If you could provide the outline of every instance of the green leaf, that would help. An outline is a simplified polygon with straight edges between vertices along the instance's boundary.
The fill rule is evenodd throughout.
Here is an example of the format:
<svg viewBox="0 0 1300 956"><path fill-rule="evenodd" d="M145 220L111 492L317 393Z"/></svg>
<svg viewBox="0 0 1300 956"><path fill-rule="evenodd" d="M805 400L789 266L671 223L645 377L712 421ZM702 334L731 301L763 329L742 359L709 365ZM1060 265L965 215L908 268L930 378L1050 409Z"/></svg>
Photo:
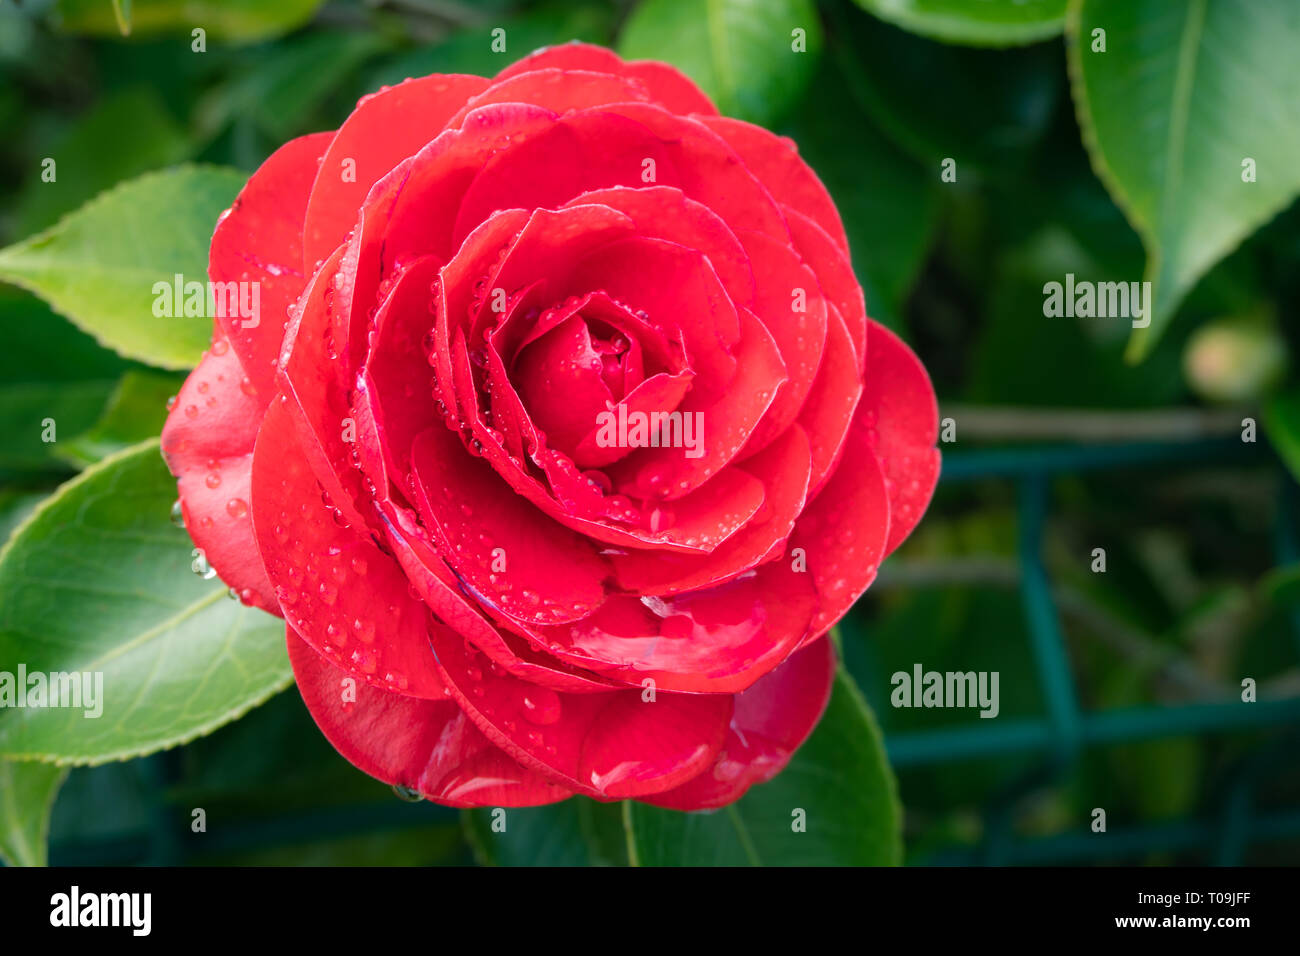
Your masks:
<svg viewBox="0 0 1300 956"><path fill-rule="evenodd" d="M10 489L0 489L0 547L5 542L16 528L22 524L46 496L39 492L27 492Z"/></svg>
<svg viewBox="0 0 1300 956"><path fill-rule="evenodd" d="M0 856L9 866L47 866L47 842L51 809L58 790L68 773L68 769L44 763L0 760Z"/></svg>
<svg viewBox="0 0 1300 956"><path fill-rule="evenodd" d="M156 372L135 370L126 373L115 389L98 421L89 430L55 446L58 456L78 467L84 467L160 433L167 416L167 403L178 391L184 380L180 377Z"/></svg>
<svg viewBox="0 0 1300 956"><path fill-rule="evenodd" d="M120 181L178 162L187 157L190 147L184 131L168 113L156 91L146 87L136 87L112 95L81 116L52 141L39 147L39 155L54 160L55 181L44 182L41 166L34 168L15 205L13 235L29 235L46 227Z"/></svg>
<svg viewBox="0 0 1300 956"><path fill-rule="evenodd" d="M105 192L43 233L0 251L0 278L33 291L99 341L124 355L166 368L183 369L194 366L211 338L212 319L199 316L155 317L153 284L172 281L178 273L187 281L206 281L208 244L218 215L229 206L245 180L244 174L218 167L185 166L145 175Z"/></svg>
<svg viewBox="0 0 1300 956"><path fill-rule="evenodd" d="M7 707L0 710L0 756L68 764L90 764L133 757L186 742L236 718L292 682L280 621L231 599L220 579L205 580L191 572L192 546L183 532L168 521L176 485L162 462L154 440L104 460L61 487L14 534L0 555L0 673L70 673L102 675L102 688L89 710L103 705L100 717L86 716L87 707Z"/></svg>
<svg viewBox="0 0 1300 956"><path fill-rule="evenodd" d="M129 31L137 37L165 33L187 32L192 28L203 28L210 38L231 41L250 42L280 35L307 23L323 0L146 0L133 0L128 5ZM116 3L106 3L102 0L59 0L57 7L58 24L65 32L103 36L115 36L129 32L121 26Z"/></svg>
<svg viewBox="0 0 1300 956"><path fill-rule="evenodd" d="M854 0L865 10L908 31L948 43L1001 47L1036 42L1061 34L1064 24L1067 0L910 0Z"/></svg>
<svg viewBox="0 0 1300 956"><path fill-rule="evenodd" d="M1144 357L1167 327L1183 297L1209 268L1285 207L1300 193L1300 112L1300 73L1294 53L1300 42L1300 7L1288 0L1195 0L1174 4L1152 0L1072 0L1067 21L1067 52L1077 117L1095 169L1142 239L1148 256L1144 280L1151 282L1150 326L1134 330L1128 353L1131 360ZM1243 182L1245 161L1253 160L1257 182ZM1096 30L1104 30L1105 52L1094 52Z"/></svg>
<svg viewBox="0 0 1300 956"><path fill-rule="evenodd" d="M901 815L895 781L884 754L882 739L873 715L851 677L841 668L836 677L832 698L816 730L794 756L785 770L770 782L756 786L740 802L713 812L680 813L631 802L623 804L633 862L642 866L749 865L894 865L901 860ZM794 832L795 810L806 812L806 832Z"/></svg>
<svg viewBox="0 0 1300 956"><path fill-rule="evenodd" d="M767 126L797 104L813 73L823 41L816 9L807 0L647 0L636 7L622 29L617 48L624 58L664 60L683 70L712 98L722 113ZM796 31L802 31L803 52L796 51Z"/></svg>
<svg viewBox="0 0 1300 956"><path fill-rule="evenodd" d="M1300 390L1294 389L1274 396L1265 404L1262 417L1265 430L1276 451L1295 479L1300 482Z"/></svg>
<svg viewBox="0 0 1300 956"><path fill-rule="evenodd" d="M622 812L618 804L604 804L582 797L574 797L560 803L542 807L514 808L482 808L464 811L463 818L465 831L477 858L484 864L502 866L559 866L626 865L627 851L622 829Z"/></svg>

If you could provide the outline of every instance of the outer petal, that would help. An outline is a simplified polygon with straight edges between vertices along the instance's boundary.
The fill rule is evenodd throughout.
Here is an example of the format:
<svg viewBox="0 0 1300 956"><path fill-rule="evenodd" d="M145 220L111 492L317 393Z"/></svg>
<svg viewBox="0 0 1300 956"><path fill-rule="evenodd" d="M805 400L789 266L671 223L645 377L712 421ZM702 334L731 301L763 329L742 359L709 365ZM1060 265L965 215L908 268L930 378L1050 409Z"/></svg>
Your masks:
<svg viewBox="0 0 1300 956"><path fill-rule="evenodd" d="M493 666L457 635L435 628L432 642L448 690L490 740L517 760L582 792L604 800L635 796L676 787L712 763L724 738L733 705L727 695L688 695L657 692L651 701L639 689L602 694L561 694L523 682Z"/></svg>
<svg viewBox="0 0 1300 956"><path fill-rule="evenodd" d="M851 336L860 368L865 360L867 331L867 318L863 293L855 275L849 257L817 223L801 213L788 207L783 207L795 246L803 260L810 265L815 273L826 298L839 312Z"/></svg>
<svg viewBox="0 0 1300 956"><path fill-rule="evenodd" d="M224 582L240 593L240 599L276 614L280 611L257 549L248 504L251 498L250 479L254 442L266 403L243 373L243 368L225 337L219 337L181 388L162 433L162 452L171 471L177 478L188 533Z"/></svg>
<svg viewBox="0 0 1300 956"><path fill-rule="evenodd" d="M321 496L321 487L306 460L302 440L285 402L272 402L260 431L253 464L252 505L257 542L286 619L314 650L358 679L396 693L435 700L446 696L428 647L428 612L423 603L409 594L407 580L396 561L367 538L337 523Z"/></svg>
<svg viewBox="0 0 1300 956"><path fill-rule="evenodd" d="M573 791L523 767L489 742L454 702L447 700L420 700L362 684L355 688L355 701L344 697L344 682L350 675L319 655L289 627L286 638L299 692L318 726L338 751L362 771L387 783L409 788L438 803L453 806L530 806L554 802L572 795Z"/></svg>
<svg viewBox="0 0 1300 956"><path fill-rule="evenodd" d="M766 187L780 204L792 207L806 215L823 228L847 255L848 249L847 236L837 209L821 181L800 157L792 140L778 136L761 127L739 120L718 116L698 118L701 122L727 141L753 173Z"/></svg>
<svg viewBox="0 0 1300 956"><path fill-rule="evenodd" d="M834 306L828 306L827 342L817 377L800 413L799 422L809 434L812 450L812 465L809 496L810 500L817 495L831 471L842 447L863 390L858 362L852 340L843 320Z"/></svg>
<svg viewBox="0 0 1300 956"><path fill-rule="evenodd" d="M502 103L529 103L560 114L616 102L649 102L650 96L640 83L632 79L605 73L547 68L498 79L487 89L472 99L450 122L450 126L458 126L470 111L484 106Z"/></svg>
<svg viewBox="0 0 1300 956"><path fill-rule="evenodd" d="M855 423L845 442L842 460L824 489L800 517L790 540L790 548L802 548L821 600L821 608L810 633L810 640L828 630L866 589L874 579L883 556L890 529L890 508L884 475L863 429Z"/></svg>
<svg viewBox="0 0 1300 956"><path fill-rule="evenodd" d="M940 465L940 452L934 447L938 436L938 412L936 398L925 369L912 351L890 330L872 321L870 327L865 390L858 418L867 441L880 461L883 469L890 503L890 531L886 549L886 555L899 546L923 515L937 483Z"/></svg>
<svg viewBox="0 0 1300 956"><path fill-rule="evenodd" d="M502 70L495 79L502 80L530 71L553 68L565 70L583 70L631 77L639 81L658 104L676 113L691 113L716 114L716 108L689 78L670 65L654 61L625 62L612 51L598 46L574 42L540 49Z"/></svg>
<svg viewBox="0 0 1300 956"><path fill-rule="evenodd" d="M490 82L478 76L436 74L406 81L362 98L338 131L322 157L305 214L304 241L305 260L309 266L328 257L356 224L358 212L372 185L438 135L469 98L483 91Z"/></svg>
<svg viewBox="0 0 1300 956"><path fill-rule="evenodd" d="M741 237L753 265L758 288L753 311L772 334L780 350L787 378L779 387L769 409L747 440L741 457L762 449L784 432L795 421L812 387L819 368L826 340L827 304L814 274L789 247L759 233L745 232Z"/></svg>
<svg viewBox="0 0 1300 956"><path fill-rule="evenodd" d="M278 358L288 310L306 285L308 273L303 260L302 231L311 185L320 159L333 133L316 133L294 139L273 153L255 172L217 224L209 252L209 276L214 282L253 281L259 283L259 315L255 325L235 314L219 319L248 377L266 403L274 394L275 362Z"/></svg>
<svg viewBox="0 0 1300 956"><path fill-rule="evenodd" d="M673 809L696 810L717 808L738 800L752 785L769 780L780 772L817 724L829 699L835 668L835 651L829 639L818 640L798 651L785 662L735 698L735 710L722 752L712 767L686 783L670 791L639 798L644 802Z"/></svg>

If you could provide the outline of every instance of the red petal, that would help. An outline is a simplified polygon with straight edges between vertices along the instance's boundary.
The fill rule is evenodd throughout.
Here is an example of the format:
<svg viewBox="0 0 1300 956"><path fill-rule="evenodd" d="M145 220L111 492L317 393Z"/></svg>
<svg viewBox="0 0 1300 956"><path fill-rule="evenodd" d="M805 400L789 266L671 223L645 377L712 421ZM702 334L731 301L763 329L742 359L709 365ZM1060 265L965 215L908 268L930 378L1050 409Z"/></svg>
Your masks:
<svg viewBox="0 0 1300 956"><path fill-rule="evenodd" d="M439 620L470 641L493 662L508 672L529 682L561 691L588 693L608 690L615 685L612 681L572 668L534 650L520 638L500 630L482 616L484 608L470 603L461 592L458 580L442 559L427 541L427 533L408 519L403 511L389 505L389 538L396 556L414 587Z"/></svg>
<svg viewBox="0 0 1300 956"><path fill-rule="evenodd" d="M796 425L760 453L733 467L762 480L765 491L764 505L750 522L707 554L696 556L637 551L611 556L610 560L621 586L627 590L645 594L673 594L719 584L759 564L775 546L789 535L806 499L811 461L809 441L803 429Z"/></svg>
<svg viewBox="0 0 1300 956"><path fill-rule="evenodd" d="M393 263L432 253L448 261L459 247L459 238L453 244L452 231L463 194L493 155L501 151L510 152L554 126L557 117L549 111L525 104L499 104L478 109L469 114L460 128L445 131L373 188L366 204L375 234L371 255L364 261L373 274L358 280L358 287L374 288Z"/></svg>
<svg viewBox="0 0 1300 956"><path fill-rule="evenodd" d="M274 362L279 355L287 311L306 285L307 275L303 260L302 230L311 185L318 163L333 134L327 132L298 137L278 149L254 173L226 213L217 222L209 252L209 276L213 282L258 282L259 312L255 325L235 314L217 318L251 381L266 403L274 394Z"/></svg>
<svg viewBox="0 0 1300 956"><path fill-rule="evenodd" d="M938 436L938 411L936 398L925 369L912 351L891 331L872 320L869 332L865 391L855 422L855 428L862 427L869 444L883 467L890 504L890 528L886 554L897 548L920 520L934 491L940 469L940 453L934 446Z"/></svg>
<svg viewBox="0 0 1300 956"><path fill-rule="evenodd" d="M692 447L641 448L607 468L616 488L631 496L673 501L696 491L735 458L769 408L778 389L786 379L785 369L771 332L745 309L741 311L742 336L735 350L736 373L719 398L697 386L687 393L674 415L680 413L682 439L685 443L685 423L693 423Z"/></svg>
<svg viewBox="0 0 1300 956"><path fill-rule="evenodd" d="M454 702L447 700L420 700L361 684L347 685L349 675L319 655L289 627L287 631L288 650L300 694L317 725L338 751L356 767L386 783L406 787L438 803L453 806L530 806L554 802L572 795L573 791L525 768L490 743Z"/></svg>
<svg viewBox="0 0 1300 956"><path fill-rule="evenodd" d="M368 501L352 457L354 446L344 438L352 411L346 394L349 381L346 366L347 321L346 290L340 291L338 278L350 285L345 255L350 247L343 246L336 250L311 280L285 338L279 380L290 411L296 421L303 451L326 494L347 524L362 531L375 519L359 510L358 503Z"/></svg>
<svg viewBox="0 0 1300 956"><path fill-rule="evenodd" d="M432 642L448 689L488 738L517 760L584 793L604 799L616 799L669 789L699 773L713 761L724 738L733 705L727 695L686 695L657 692L651 702L638 690L596 694L563 694L529 684L495 668L462 639L445 630L435 629Z"/></svg>
<svg viewBox="0 0 1300 956"><path fill-rule="evenodd" d="M248 509L250 472L253 448L265 403L244 375L243 367L223 336L217 340L181 388L163 429L162 450L171 473L179 479L179 492L189 536L224 582L240 593L241 599L276 614L279 608L253 539L252 521Z"/></svg>
<svg viewBox="0 0 1300 956"><path fill-rule="evenodd" d="M490 81L474 75L436 74L406 81L363 97L337 132L321 160L305 215L304 248L307 265L324 260L344 241L357 222L358 213L371 187L402 161L411 156L436 137L469 98L485 90Z"/></svg>
<svg viewBox="0 0 1300 956"><path fill-rule="evenodd" d="M649 679L664 690L697 693L734 693L746 688L785 659L803 641L817 608L817 597L807 574L797 572L786 561L774 561L741 578L715 587L667 597L614 596L590 618L566 628L546 628L543 635L553 640L552 651L557 657L596 672L637 684Z"/></svg>
<svg viewBox="0 0 1300 956"><path fill-rule="evenodd" d="M260 430L253 463L252 511L258 546L286 619L318 654L365 682L408 696L436 699L446 696L428 646L427 628L428 612L422 602L409 596L407 580L396 562L367 538L337 524L322 501L320 484L307 464L299 434L286 404L273 401Z"/></svg>
<svg viewBox="0 0 1300 956"><path fill-rule="evenodd" d="M574 42L540 49L502 70L495 78L499 81L529 71L553 68L564 70L584 70L632 77L640 81L656 102L673 112L716 114L716 108L692 81L674 67L655 61L624 62L613 52L603 47Z"/></svg>
<svg viewBox="0 0 1300 956"><path fill-rule="evenodd" d="M634 235L620 241L610 242L572 264L557 293L562 297L599 289L636 312L646 312L646 321L656 327L680 329L682 345L687 354L690 369L695 375L696 405L714 402L722 395L737 372L738 360L733 353L741 338L741 320L709 260L700 252L663 240ZM582 206L565 211L606 208ZM771 339L766 330L755 339Z"/></svg>
<svg viewBox="0 0 1300 956"><path fill-rule="evenodd" d="M496 210L518 208L527 209L558 208L585 191L622 185L641 185L648 162L653 161L659 182L675 185L679 179L667 145L641 124L616 114L600 110L585 110L561 116L551 127L490 157L464 194L453 232L453 243L458 243Z"/></svg>
<svg viewBox="0 0 1300 956"><path fill-rule="evenodd" d="M545 433L550 443L560 449L573 450L594 428L598 417L614 399L604 378L601 356L594 348L587 323L579 316L573 315L526 347L518 357L514 372L515 382L535 424Z"/></svg>
<svg viewBox="0 0 1300 956"><path fill-rule="evenodd" d="M650 101L649 93L641 83L633 79L601 72L544 68L497 79L490 87L470 100L450 122L449 126L458 127L471 110L486 106L507 103L524 103L541 107L558 114L619 102Z"/></svg>
<svg viewBox="0 0 1300 956"><path fill-rule="evenodd" d="M621 74L624 63L617 54L605 47L576 41L540 48L514 62L497 73L494 80L500 81L520 74L542 69L583 70L606 73Z"/></svg>
<svg viewBox="0 0 1300 956"><path fill-rule="evenodd" d="M798 422L808 433L812 449L812 468L809 491L810 500L817 495L830 474L848 432L863 389L857 359L849 333L837 309L833 305L828 308L827 340L817 377L800 413Z"/></svg>
<svg viewBox="0 0 1300 956"><path fill-rule="evenodd" d="M885 545L890 528L890 511L883 473L862 429L855 427L849 431L841 461L822 491L797 521L785 561L801 549L821 600L821 609L811 629L814 638L832 627L873 581L885 552Z"/></svg>
<svg viewBox="0 0 1300 956"><path fill-rule="evenodd" d="M857 280L848 256L816 222L789 207L783 207L795 246L803 260L810 265L816 275L826 299L838 309L851 336L861 368L866 356L867 318L862 290Z"/></svg>
<svg viewBox="0 0 1300 956"><path fill-rule="evenodd" d="M727 224L707 207L687 197L678 189L666 186L634 188L620 186L583 193L571 201L570 205L600 205L615 209L630 217L638 235L666 240L705 254L733 301L738 305L752 306L755 281L746 251Z"/></svg>
<svg viewBox="0 0 1300 956"><path fill-rule="evenodd" d="M828 638L807 645L735 698L735 711L722 752L711 768L671 791L640 798L649 804L686 811L719 808L740 799L752 785L769 780L781 771L816 726L829 700L835 669L834 647Z"/></svg>
<svg viewBox="0 0 1300 956"><path fill-rule="evenodd" d="M357 388L358 445L365 449L369 443L360 424L365 417L377 432L373 441L383 457L369 458L366 468L376 485L382 488L377 471L383 466L391 467L397 480L410 471L410 452L417 434L438 418L434 413L431 380L433 373L428 360L426 337L434 321L430 309L437 296L430 289L440 273L441 261L434 255L416 261L393 280L392 290L376 314L376 328L371 350Z"/></svg>
<svg viewBox="0 0 1300 956"><path fill-rule="evenodd" d="M548 518L504 484L485 460L469 455L454 431L439 425L424 431L415 441L411 463L419 485L423 516L438 542L438 550L459 577L482 601L523 622L549 624L578 619L591 613L604 599L603 580L610 572L589 541Z"/></svg>
<svg viewBox="0 0 1300 956"><path fill-rule="evenodd" d="M794 141L776 135L763 128L740 120L718 116L702 117L698 120L723 138L764 185L780 205L791 207L807 216L823 228L839 247L848 254L847 236L835 204L819 178L799 156Z"/></svg>
<svg viewBox="0 0 1300 956"><path fill-rule="evenodd" d="M740 235L750 257L757 283L754 312L774 338L784 364L786 381L779 386L769 408L747 439L740 459L760 450L788 429L800 413L818 372L826 339L827 305L815 275L788 246L759 233L745 232Z"/></svg>
<svg viewBox="0 0 1300 956"><path fill-rule="evenodd" d="M783 216L765 182L752 171L726 140L706 125L714 119L708 116L680 117L653 106L633 102L603 106L602 112L619 114L637 122L658 136L671 158L675 177L672 181L660 174L658 184L677 186L687 195L709 208L736 231L747 229L764 233L778 240L787 240L789 235Z"/></svg>

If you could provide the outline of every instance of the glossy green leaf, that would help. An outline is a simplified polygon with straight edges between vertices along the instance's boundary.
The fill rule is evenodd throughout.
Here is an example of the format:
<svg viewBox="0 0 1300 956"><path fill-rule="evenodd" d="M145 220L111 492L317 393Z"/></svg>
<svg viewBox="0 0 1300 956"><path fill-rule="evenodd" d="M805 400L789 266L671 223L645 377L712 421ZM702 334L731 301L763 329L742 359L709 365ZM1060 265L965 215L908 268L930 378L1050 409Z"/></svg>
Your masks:
<svg viewBox="0 0 1300 956"><path fill-rule="evenodd" d="M183 531L169 522L176 485L162 462L154 440L103 460L63 486L16 531L0 555L0 673L90 674L90 707L7 707L0 710L0 756L78 764L129 758L186 742L240 716L292 681L280 621L231 599L219 578L204 579L192 572L193 548Z"/></svg>
<svg viewBox="0 0 1300 956"><path fill-rule="evenodd" d="M465 830L477 858L485 864L504 866L559 866L626 865L627 857L620 804L604 804L582 797L575 797L550 806L521 808L480 808L463 812Z"/></svg>
<svg viewBox="0 0 1300 956"><path fill-rule="evenodd" d="M842 668L836 678L831 701L817 728L780 774L767 783L755 787L738 803L713 812L680 813L631 802L624 803L629 844L635 864L646 866L743 865L894 865L901 860L901 814L894 777L887 762L877 722L852 679ZM806 831L795 832L802 810Z"/></svg>
<svg viewBox="0 0 1300 956"><path fill-rule="evenodd" d="M84 467L160 433L167 416L167 402L176 395L183 381L181 377L158 372L133 370L127 373L117 385L98 420L90 429L56 445L56 455L79 467Z"/></svg>
<svg viewBox="0 0 1300 956"><path fill-rule="evenodd" d="M203 28L210 38L231 41L250 42L280 35L302 25L311 18L324 0L173 0L133 0L128 5L127 19L130 33L137 36L165 33L188 32L194 28ZM119 21L117 4L98 0L58 0L56 15L59 26L66 32L102 36L113 36L128 32Z"/></svg>
<svg viewBox="0 0 1300 956"><path fill-rule="evenodd" d="M208 243L219 214L229 206L246 178L240 172L216 167L186 166L138 177L99 196L46 231L0 251L0 279L30 289L102 343L124 355L166 368L183 369L194 366L211 338L212 320L201 316L154 316L155 282L172 282L178 273L187 281L206 281Z"/></svg>
<svg viewBox="0 0 1300 956"><path fill-rule="evenodd" d="M68 772L67 768L36 762L0 760L0 857L11 866L44 866L47 862L47 842L51 809L56 795Z"/></svg>
<svg viewBox="0 0 1300 956"><path fill-rule="evenodd" d="M1193 0L1172 4L1159 0L1072 0L1067 26L1069 66L1078 118L1095 169L1142 238L1148 255L1144 280L1151 282L1150 326L1134 330L1129 358L1143 358L1167 326L1185 295L1207 270L1291 202L1300 190L1300 76L1295 53L1300 44L1300 7L1290 0Z"/></svg>
<svg viewBox="0 0 1300 956"><path fill-rule="evenodd" d="M908 31L949 43L999 47L1037 42L1059 34L1063 30L1067 0L854 0L865 10Z"/></svg>
<svg viewBox="0 0 1300 956"><path fill-rule="evenodd" d="M37 506L47 497L39 492L26 492L10 488L0 489L0 548L18 526L22 524Z"/></svg>
<svg viewBox="0 0 1300 956"><path fill-rule="evenodd" d="M686 72L714 101L722 113L766 125L788 112L798 100L812 75L822 46L821 24L815 8L809 0L645 0L636 7L624 26L616 48L627 59L655 59L669 62Z"/></svg>

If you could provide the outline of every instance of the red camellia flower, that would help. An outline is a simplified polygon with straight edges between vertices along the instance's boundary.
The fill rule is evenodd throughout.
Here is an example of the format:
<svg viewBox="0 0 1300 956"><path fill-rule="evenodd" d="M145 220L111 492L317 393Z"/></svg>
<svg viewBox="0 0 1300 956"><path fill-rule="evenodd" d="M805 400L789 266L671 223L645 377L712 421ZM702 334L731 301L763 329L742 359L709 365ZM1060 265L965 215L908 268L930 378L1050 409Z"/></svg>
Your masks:
<svg viewBox="0 0 1300 956"><path fill-rule="evenodd" d="M626 63L604 48L576 44L537 51L492 78L428 75L365 97L339 130L293 139L265 161L217 225L210 252L211 281L258 283L261 321L234 314L218 317L211 349L183 387L162 435L194 542L244 601L282 616L299 691L324 734L359 769L446 805L543 804L577 794L688 809L721 807L779 771L816 724L829 694L835 652L825 636L923 514L938 475L936 402L924 368L895 336L867 318L839 214L790 141L721 115L688 79L662 62Z"/></svg>

